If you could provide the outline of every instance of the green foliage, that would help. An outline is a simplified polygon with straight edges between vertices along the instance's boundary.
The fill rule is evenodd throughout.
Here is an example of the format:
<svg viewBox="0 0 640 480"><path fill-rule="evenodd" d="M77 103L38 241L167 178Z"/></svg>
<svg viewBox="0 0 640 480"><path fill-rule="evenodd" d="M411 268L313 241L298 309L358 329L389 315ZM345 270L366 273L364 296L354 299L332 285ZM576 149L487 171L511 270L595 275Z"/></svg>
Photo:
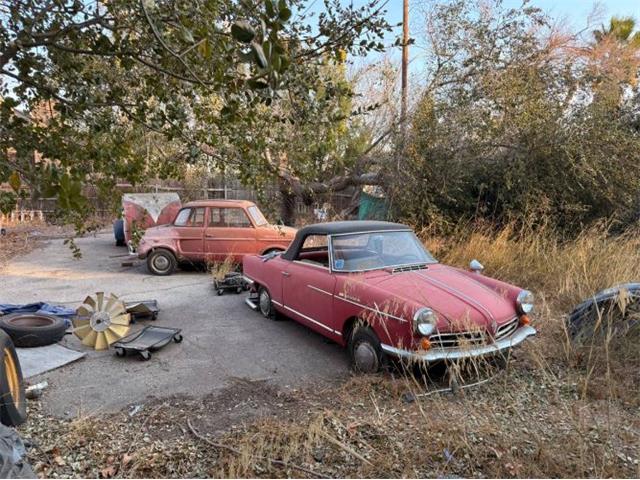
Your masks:
<svg viewBox="0 0 640 480"><path fill-rule="evenodd" d="M451 42L444 42L449 63L433 80L434 88L425 92L415 111L407 141L405 167L395 179L392 190L394 205L401 216L421 225L442 221L445 225L475 218L502 222L519 221L552 223L567 232L574 232L602 218L615 218L624 223L634 221L638 216L640 185L640 136L631 119L637 120L637 101L626 100L620 92L614 99L590 93L599 91L599 77L607 74L602 67L597 71L583 67L583 59L559 55L548 47L536 26L544 26L545 20L537 10L504 10L497 8L484 16L476 16L474 7L467 2L452 2L436 11L434 29L454 37Z"/></svg>
<svg viewBox="0 0 640 480"><path fill-rule="evenodd" d="M326 132L349 116L348 110L336 115L335 100L350 95L343 79L323 74L335 52L359 56L382 48L379 41L387 28L381 1L375 0L359 7L331 1L313 24L308 14L309 0L293 0L237 2L233 0L178 1L121 0L97 3L24 0L20 2L0 0L0 140L0 180L17 179L35 197L45 194L58 196L60 208L71 215L86 216L85 187L94 186L108 198L119 179L137 184L152 175L167 176L183 170L185 164L206 161L219 168L236 170L248 183L258 188L277 176L278 167L265 158L265 150L284 151L290 141L281 135L284 126L310 132L314 126Z"/></svg>

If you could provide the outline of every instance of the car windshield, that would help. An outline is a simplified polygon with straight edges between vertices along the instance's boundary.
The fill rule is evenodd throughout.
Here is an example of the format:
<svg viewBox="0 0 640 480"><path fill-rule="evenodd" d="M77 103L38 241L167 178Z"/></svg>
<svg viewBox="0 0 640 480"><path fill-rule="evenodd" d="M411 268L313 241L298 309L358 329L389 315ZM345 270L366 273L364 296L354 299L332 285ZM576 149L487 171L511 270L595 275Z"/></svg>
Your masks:
<svg viewBox="0 0 640 480"><path fill-rule="evenodd" d="M332 236L331 242L333 270L337 271L350 272L399 267L404 266L437 263L436 259L428 252L412 231L382 231Z"/></svg>
<svg viewBox="0 0 640 480"><path fill-rule="evenodd" d="M255 206L251 206L247 209L253 220L257 227L258 226L262 226L268 224L268 222L262 213L258 208L258 207L254 205Z"/></svg>

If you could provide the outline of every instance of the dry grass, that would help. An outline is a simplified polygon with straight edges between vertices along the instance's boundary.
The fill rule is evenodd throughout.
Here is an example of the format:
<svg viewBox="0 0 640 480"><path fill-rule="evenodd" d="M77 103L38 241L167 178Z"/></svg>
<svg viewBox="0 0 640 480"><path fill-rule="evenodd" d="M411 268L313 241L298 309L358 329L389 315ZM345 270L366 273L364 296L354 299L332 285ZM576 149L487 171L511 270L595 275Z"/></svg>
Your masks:
<svg viewBox="0 0 640 480"><path fill-rule="evenodd" d="M374 376L356 376L340 386L323 391L308 391L295 401L296 408L282 408L276 398L269 414L215 436L217 442L235 447L240 453L212 447L192 436L184 425L171 436L153 422L188 416L199 426L220 421L206 406L199 409L179 403L152 421L120 415L111 422L88 419L93 428L56 422L55 445L69 445L69 455L77 455L77 431L91 447L86 458L91 465L80 471L58 466L46 455L35 458L48 475L96 475L113 458L120 462L130 454L129 464L112 471L117 476L299 477L305 473L264 461L264 457L295 464L330 477L640 477L640 443L638 339L610 337L596 344L576 348L569 342L564 325L565 315L575 304L599 290L623 282L640 280L640 241L637 235L610 236L605 228L592 228L572 241L562 242L551 232L508 229L496 232L488 228L461 229L449 238L424 237L431 250L442 262L465 267L473 257L485 264L486 274L532 289L538 297L538 309L534 319L539 335L516 350L505 368L489 364L481 370L457 372L467 382L490 379L487 383L452 393L437 391L447 386L447 377L423 378L398 370ZM140 446L114 447L129 433L150 437ZM407 403L405 393L412 392L417 400ZM92 445L105 440L106 451Z"/></svg>

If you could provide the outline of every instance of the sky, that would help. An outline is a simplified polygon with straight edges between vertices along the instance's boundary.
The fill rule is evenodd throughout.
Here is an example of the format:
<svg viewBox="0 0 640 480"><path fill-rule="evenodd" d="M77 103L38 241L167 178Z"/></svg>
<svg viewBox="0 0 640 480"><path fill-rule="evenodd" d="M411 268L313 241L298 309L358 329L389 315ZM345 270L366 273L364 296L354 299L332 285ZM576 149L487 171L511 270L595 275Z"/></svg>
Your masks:
<svg viewBox="0 0 640 480"><path fill-rule="evenodd" d="M600 27L603 23L608 24L609 19L613 16L625 17L630 16L636 19L640 31L640 0L530 0L528 5L540 8L550 16L573 31L590 31ZM402 10L403 0L388 0L386 7L387 13L386 17L388 22L395 25L402 22ZM420 28L421 17L420 12L420 4L430 0L409 0L411 30L416 30ZM416 73L421 70L423 62L421 50L417 44L414 49L410 48L410 75ZM397 27L392 34L386 35L385 44L390 45L402 32L402 27ZM519 8L522 4L522 0L503 0L505 8ZM381 54L371 53L362 61L366 64L379 61ZM399 61L400 49L396 48L387 51L386 55ZM369 0L341 0L345 3L352 1L357 6L365 4ZM313 7L320 6L323 2L318 0ZM591 17L595 12L597 14L595 18Z"/></svg>
<svg viewBox="0 0 640 480"><path fill-rule="evenodd" d="M601 0L597 2L590 0L531 0L528 4L542 9L553 17L559 19L566 19L575 27L581 27L586 24L588 16L594 10L594 5L598 5L600 11L605 14L606 18L613 16L634 16L640 23L640 0ZM402 21L402 0L389 0L387 17L390 23L397 23ZM504 0L504 6L513 8L520 6L523 2L520 0ZM409 0L410 8L413 2Z"/></svg>

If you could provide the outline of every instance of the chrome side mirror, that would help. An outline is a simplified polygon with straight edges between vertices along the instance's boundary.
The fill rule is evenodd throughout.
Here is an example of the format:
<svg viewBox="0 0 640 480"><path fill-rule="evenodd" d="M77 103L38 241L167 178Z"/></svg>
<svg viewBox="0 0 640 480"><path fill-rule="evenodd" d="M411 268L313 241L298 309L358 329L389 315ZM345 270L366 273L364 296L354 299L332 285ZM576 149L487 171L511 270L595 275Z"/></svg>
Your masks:
<svg viewBox="0 0 640 480"><path fill-rule="evenodd" d="M481 274L484 269L484 266L476 259L474 259L470 262L469 267L472 271L476 273Z"/></svg>

